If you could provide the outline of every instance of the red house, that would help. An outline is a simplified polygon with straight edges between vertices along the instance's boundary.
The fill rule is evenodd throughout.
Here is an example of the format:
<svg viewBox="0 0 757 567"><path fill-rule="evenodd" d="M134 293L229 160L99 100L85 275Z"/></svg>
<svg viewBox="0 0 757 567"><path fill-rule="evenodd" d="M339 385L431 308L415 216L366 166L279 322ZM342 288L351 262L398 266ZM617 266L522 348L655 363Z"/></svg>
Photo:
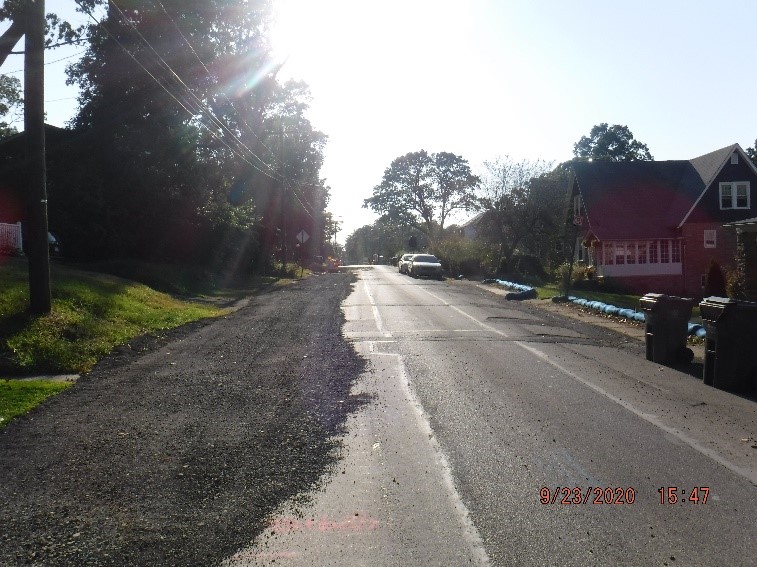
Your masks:
<svg viewBox="0 0 757 567"><path fill-rule="evenodd" d="M751 198L751 188L757 185L757 169L739 145L735 144L690 160L615 162L598 160L574 163L570 183L574 223L576 227L578 259L595 266L598 276L611 278L637 293L657 292L699 298L703 296L705 276L713 259L726 271L735 269L736 235L734 230L722 225L756 217L757 210Z"/></svg>

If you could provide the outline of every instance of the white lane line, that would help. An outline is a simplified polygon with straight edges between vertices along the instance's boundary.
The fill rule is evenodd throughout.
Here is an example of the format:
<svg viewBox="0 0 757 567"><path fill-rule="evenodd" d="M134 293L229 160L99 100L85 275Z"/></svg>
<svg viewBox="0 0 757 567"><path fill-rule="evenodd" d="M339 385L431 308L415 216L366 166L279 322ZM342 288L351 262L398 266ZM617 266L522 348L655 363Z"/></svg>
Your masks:
<svg viewBox="0 0 757 567"><path fill-rule="evenodd" d="M400 354L382 353L374 351L376 341L369 341L369 352L374 355L388 355L396 357L399 371L400 384L409 404L413 409L419 428L428 442L440 466L443 481L451 504L461 524L464 539L468 542L474 558L482 565L491 565L481 537L471 518L470 513L455 486L451 465L438 441L425 411L412 386L403 358ZM385 331L377 306L370 292L366 281L365 288L370 300L376 324L379 330L385 333L385 336L391 337L391 333ZM394 342L392 341L379 341L383 342Z"/></svg>
<svg viewBox="0 0 757 567"><path fill-rule="evenodd" d="M385 328L383 321L379 312L377 304L370 290L367 280L363 280L364 284L364 288L369 300L378 331L385 337L392 337L391 333Z"/></svg>
<svg viewBox="0 0 757 567"><path fill-rule="evenodd" d="M551 359L548 354L530 344L519 341L513 341L514 344L533 354L543 361L570 377L631 412L650 424L675 437L701 454L712 459L716 462L757 485L757 472L742 467L728 460L680 430L665 424L655 415L644 412L631 404L615 396L599 386L587 380ZM482 327L507 338L507 334L480 321L425 289L418 288L450 308L476 322Z"/></svg>
<svg viewBox="0 0 757 567"><path fill-rule="evenodd" d="M464 538L469 544L474 557L479 565L489 565L490 561L481 537L471 518L470 513L455 486L452 468L435 434L425 411L414 390L401 355L396 354L400 377L400 381L403 391L414 411L419 428L426 438L434 453L441 469L443 481L447 491L447 496L461 523Z"/></svg>

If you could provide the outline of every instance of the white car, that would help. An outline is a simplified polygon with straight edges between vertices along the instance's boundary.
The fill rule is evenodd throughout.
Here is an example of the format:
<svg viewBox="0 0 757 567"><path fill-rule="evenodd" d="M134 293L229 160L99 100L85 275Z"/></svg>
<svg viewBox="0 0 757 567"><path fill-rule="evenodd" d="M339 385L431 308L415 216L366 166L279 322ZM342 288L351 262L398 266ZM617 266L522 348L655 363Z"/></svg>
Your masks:
<svg viewBox="0 0 757 567"><path fill-rule="evenodd" d="M426 254L415 254L408 267L408 273L410 276L415 278L425 276L443 279L442 266L438 259L435 256Z"/></svg>
<svg viewBox="0 0 757 567"><path fill-rule="evenodd" d="M402 255L398 263L398 269L399 273L404 274L408 274L408 267L413 257L416 255L411 253Z"/></svg>

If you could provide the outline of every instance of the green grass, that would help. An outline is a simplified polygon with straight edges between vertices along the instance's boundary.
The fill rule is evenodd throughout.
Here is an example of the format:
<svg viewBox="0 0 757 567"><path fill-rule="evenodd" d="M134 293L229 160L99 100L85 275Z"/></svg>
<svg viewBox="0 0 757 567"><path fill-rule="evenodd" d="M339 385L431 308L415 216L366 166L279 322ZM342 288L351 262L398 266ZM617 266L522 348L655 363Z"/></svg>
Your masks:
<svg viewBox="0 0 757 567"><path fill-rule="evenodd" d="M143 333L164 331L189 322L223 313L217 307L182 301L138 283L110 276L75 270L54 264L51 271L52 313L41 317L32 317L27 314L28 291L26 263L16 259L0 266L0 343L0 364L23 373L79 373L89 371L97 361L116 347Z"/></svg>
<svg viewBox="0 0 757 567"><path fill-rule="evenodd" d="M637 310L641 310L639 300L644 296L626 294L610 293L582 290L571 290L570 295L590 300L598 301L619 307ZM548 299L557 295L561 295L561 291L556 284L549 284L544 286L536 288L539 299ZM691 320L701 320L701 313L697 303L692 310Z"/></svg>
<svg viewBox="0 0 757 567"><path fill-rule="evenodd" d="M29 381L9 380L0 380L0 429L4 428L13 418L26 413L49 397L60 392L73 385L69 382L59 382L47 380L33 380Z"/></svg>

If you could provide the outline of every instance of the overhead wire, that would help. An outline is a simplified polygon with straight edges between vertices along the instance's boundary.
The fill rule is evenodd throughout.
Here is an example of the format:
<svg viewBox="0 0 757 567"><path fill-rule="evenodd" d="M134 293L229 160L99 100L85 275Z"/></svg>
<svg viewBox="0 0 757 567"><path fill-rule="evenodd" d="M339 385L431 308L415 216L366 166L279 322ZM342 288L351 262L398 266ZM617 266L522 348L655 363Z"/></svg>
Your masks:
<svg viewBox="0 0 757 567"><path fill-rule="evenodd" d="M290 182L283 177L278 177L262 169L256 164L252 162L244 155L240 155L239 151L232 147L221 137L208 126L202 118L208 116L212 118L211 123L216 128L220 127L224 130L242 147L257 160L265 164L270 170L275 172L272 167L250 150L236 136L191 90L170 66L157 52L136 27L113 1L109 0L119 12L121 18L134 28L142 40L156 56L164 68L170 72L173 77L179 81L179 85L185 92L190 94L194 101L188 100L183 101L173 92L154 74L99 20L86 7L81 5L80 0L75 0L80 7L127 55L191 117L198 119L198 123L230 151L260 173L282 184L282 188L289 189L303 208L304 212L312 219L311 209L315 210L310 203L306 204Z"/></svg>
<svg viewBox="0 0 757 567"><path fill-rule="evenodd" d="M108 0L115 7L123 21L127 23L134 31L140 39L152 52L165 69L178 81L180 85L190 96L194 100L195 108L201 113L206 113L213 124L230 135L237 145L242 148L245 153L254 158L271 172L271 176L279 181L283 181L277 178L275 169L258 156L232 132L228 126L219 118L212 111L200 98L196 96L192 90L184 81L164 59L140 31L134 23L123 11L114 0Z"/></svg>
<svg viewBox="0 0 757 567"><path fill-rule="evenodd" d="M167 11L161 0L154 0L172 24L191 51L204 70L209 79L215 79L206 65L199 56L191 42L190 42L176 22ZM274 151L268 147L249 125L237 108L235 108L234 103L226 94L222 89L221 96L236 110L240 120L248 130L268 152L271 156L272 160L283 168L285 166L276 157ZM307 211L307 207L302 201L299 195L295 192L294 185L304 189L304 186L298 183L290 183L290 187L295 196ZM303 195L303 197L308 206L312 209L314 208Z"/></svg>
<svg viewBox="0 0 757 567"><path fill-rule="evenodd" d="M190 108L192 105L185 100L184 103L134 55L115 35L84 6L81 5L80 0L75 0L76 2L100 28L102 28L111 39L157 84L188 114L193 118L201 115L196 108L193 112ZM281 180L272 176L267 172L259 169L256 165L248 160L246 156L241 155L233 148L204 122L200 119L199 124L207 130L209 134L220 142L235 155L247 163L252 167L276 181L282 182Z"/></svg>

